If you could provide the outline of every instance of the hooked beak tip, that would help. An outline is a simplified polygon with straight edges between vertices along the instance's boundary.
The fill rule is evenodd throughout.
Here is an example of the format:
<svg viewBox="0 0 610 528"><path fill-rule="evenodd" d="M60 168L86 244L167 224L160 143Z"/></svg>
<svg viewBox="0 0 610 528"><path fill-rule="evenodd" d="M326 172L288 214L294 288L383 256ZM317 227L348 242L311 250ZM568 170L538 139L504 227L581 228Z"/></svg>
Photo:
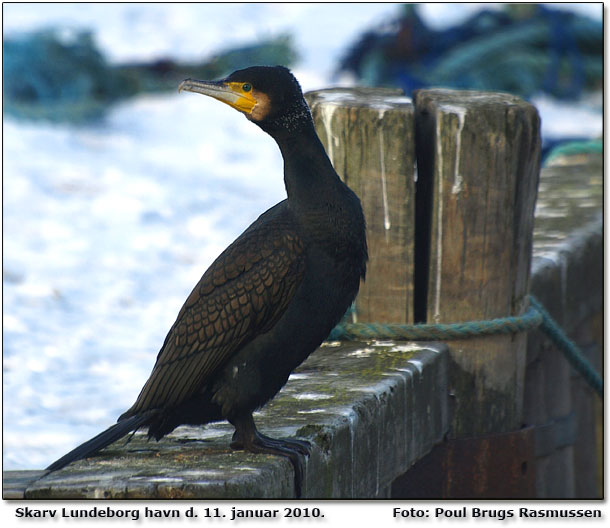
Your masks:
<svg viewBox="0 0 610 528"><path fill-rule="evenodd" d="M179 84L178 89L178 93L180 93L184 90L186 83L190 81L190 79L186 79Z"/></svg>

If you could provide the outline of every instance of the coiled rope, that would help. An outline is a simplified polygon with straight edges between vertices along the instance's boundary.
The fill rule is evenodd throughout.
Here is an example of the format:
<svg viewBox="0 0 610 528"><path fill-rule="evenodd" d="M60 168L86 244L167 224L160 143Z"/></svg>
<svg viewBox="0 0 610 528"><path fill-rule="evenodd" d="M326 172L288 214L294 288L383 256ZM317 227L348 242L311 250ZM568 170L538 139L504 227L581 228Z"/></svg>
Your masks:
<svg viewBox="0 0 610 528"><path fill-rule="evenodd" d="M603 380L573 341L572 342L536 298L529 295L530 307L523 315L486 320L447 324L417 324L409 325L393 323L340 323L330 333L328 340L357 340L378 339L424 341L453 340L501 334L508 334L528 331L538 328L559 348L573 368L582 375L590 386L601 396L603 395Z"/></svg>

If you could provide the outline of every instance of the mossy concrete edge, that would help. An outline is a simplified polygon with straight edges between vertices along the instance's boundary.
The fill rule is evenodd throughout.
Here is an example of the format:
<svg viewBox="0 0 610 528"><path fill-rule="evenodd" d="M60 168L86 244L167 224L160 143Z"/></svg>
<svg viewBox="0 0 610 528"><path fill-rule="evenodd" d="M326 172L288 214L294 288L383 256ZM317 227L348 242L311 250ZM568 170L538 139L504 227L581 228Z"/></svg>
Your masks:
<svg viewBox="0 0 610 528"><path fill-rule="evenodd" d="M447 352L445 345L404 343L369 342L365 343L328 343L321 347L296 371L280 394L254 416L262 432L277 437L297 437L311 441L313 453L307 458L303 498L365 498L388 497L392 482L443 438L448 429ZM94 457L74 463L50 475L39 471L10 471L3 474L3 499L121 499L242 499L294 497L294 474L291 464L285 458L232 451L229 446L233 429L225 421L203 427L181 427L160 442L147 441L145 434L137 433L131 442L118 441Z"/></svg>

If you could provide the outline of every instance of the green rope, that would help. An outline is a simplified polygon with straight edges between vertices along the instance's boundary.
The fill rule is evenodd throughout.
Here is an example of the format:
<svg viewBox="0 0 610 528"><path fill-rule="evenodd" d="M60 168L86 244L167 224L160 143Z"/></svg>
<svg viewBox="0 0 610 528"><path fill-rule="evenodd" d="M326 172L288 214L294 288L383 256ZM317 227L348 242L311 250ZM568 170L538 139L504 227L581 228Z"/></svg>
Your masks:
<svg viewBox="0 0 610 528"><path fill-rule="evenodd" d="M343 323L334 328L328 339L333 340L351 340L374 339L432 341L437 340L460 339L489 335L515 333L529 330L538 327L542 322L542 316L535 308L531 308L523 315L487 320L448 324L417 324L413 325L374 323Z"/></svg>
<svg viewBox="0 0 610 528"><path fill-rule="evenodd" d="M340 323L331 332L327 340L358 340L377 339L427 341L462 339L483 336L523 332L538 328L545 333L563 353L569 362L599 394L603 396L603 380L579 349L565 334L550 315L534 297L530 296L530 307L527 312L520 316L511 316L497 319L448 324L418 324L410 325L390 323Z"/></svg>
<svg viewBox="0 0 610 528"><path fill-rule="evenodd" d="M563 331L537 299L530 295L530 305L534 307L543 317L543 321L540 328L562 352L572 367L584 377L587 382L599 395L603 397L603 381L600 375L589 362L574 342L569 339Z"/></svg>

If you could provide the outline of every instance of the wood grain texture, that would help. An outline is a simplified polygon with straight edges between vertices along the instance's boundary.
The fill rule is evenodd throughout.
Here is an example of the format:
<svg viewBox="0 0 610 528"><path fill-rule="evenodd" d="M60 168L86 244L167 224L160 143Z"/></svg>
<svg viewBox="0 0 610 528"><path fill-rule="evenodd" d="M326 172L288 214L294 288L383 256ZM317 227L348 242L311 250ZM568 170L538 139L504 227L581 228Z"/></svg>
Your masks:
<svg viewBox="0 0 610 528"><path fill-rule="evenodd" d="M367 224L369 259L366 281L362 284L356 302L356 313L358 322L385 322L408 323L413 322L413 263L415 158L414 137L414 111L410 100L397 90L355 88L357 89L330 89L305 94L312 111L316 129L338 174L361 199Z"/></svg>
<svg viewBox="0 0 610 528"><path fill-rule="evenodd" d="M526 309L531 258L533 216L539 175L540 153L539 116L533 106L517 97L505 94L446 90L422 90L415 93L418 145L427 145L418 158L419 179L426 179L431 193L430 238L427 303L427 321L447 323L519 315ZM453 433L455 437L500 432L519 428L521 423L526 334L500 336L449 343L454 365L452 369L452 389L455 399Z"/></svg>

